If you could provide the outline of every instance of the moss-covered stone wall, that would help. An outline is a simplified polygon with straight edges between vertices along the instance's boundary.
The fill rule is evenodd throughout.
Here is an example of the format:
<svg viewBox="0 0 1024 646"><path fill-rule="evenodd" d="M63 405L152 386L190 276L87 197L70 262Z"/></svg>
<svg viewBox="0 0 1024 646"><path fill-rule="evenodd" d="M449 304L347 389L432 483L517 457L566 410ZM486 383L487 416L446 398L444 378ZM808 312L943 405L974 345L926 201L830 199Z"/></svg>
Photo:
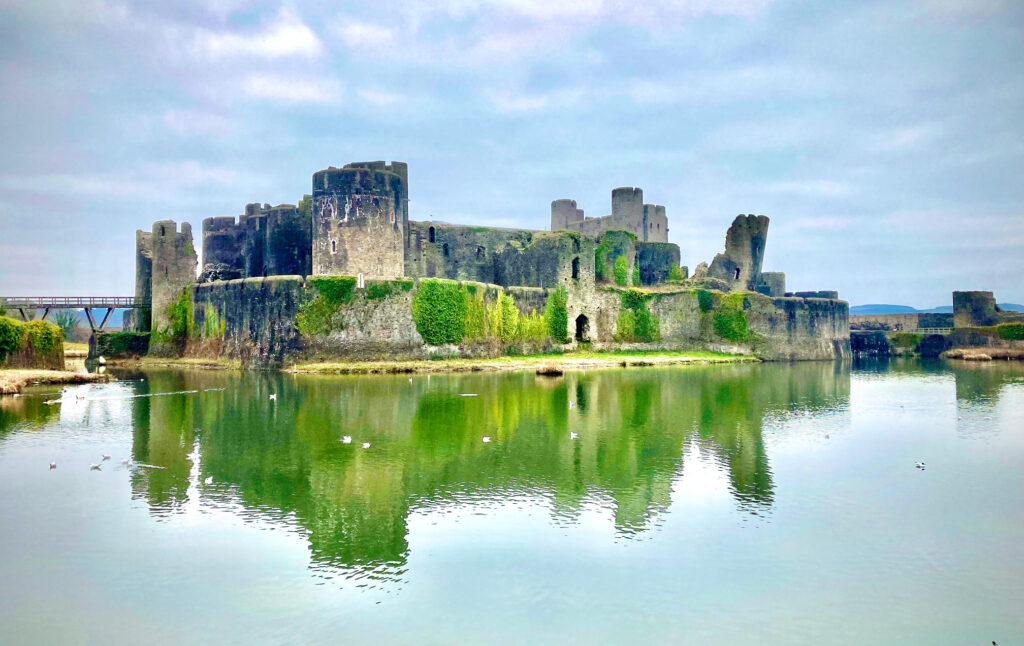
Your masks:
<svg viewBox="0 0 1024 646"><path fill-rule="evenodd" d="M65 366L62 334L58 326L39 320L23 322L5 316L0 316L0 368L46 369L63 370Z"/></svg>

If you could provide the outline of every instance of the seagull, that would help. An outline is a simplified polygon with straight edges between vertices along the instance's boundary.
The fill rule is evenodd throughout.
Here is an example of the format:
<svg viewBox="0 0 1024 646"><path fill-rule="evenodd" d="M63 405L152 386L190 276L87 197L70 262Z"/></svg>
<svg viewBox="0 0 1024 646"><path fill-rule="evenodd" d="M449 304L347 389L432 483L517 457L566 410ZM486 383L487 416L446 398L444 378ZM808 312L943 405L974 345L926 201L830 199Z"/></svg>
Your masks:
<svg viewBox="0 0 1024 646"><path fill-rule="evenodd" d="M100 457L102 457L102 461L104 461L109 460L111 456L106 454L104 454Z"/></svg>
<svg viewBox="0 0 1024 646"><path fill-rule="evenodd" d="M915 463L915 467L920 469L924 469L925 468L925 464L926 463L919 461Z"/></svg>
<svg viewBox="0 0 1024 646"><path fill-rule="evenodd" d="M492 438L489 436L485 436L482 438L482 442L485 443L490 443Z"/></svg>
<svg viewBox="0 0 1024 646"><path fill-rule="evenodd" d="M369 442L365 442L363 443L362 444L362 448L365 449L369 449L371 445Z"/></svg>
<svg viewBox="0 0 1024 646"><path fill-rule="evenodd" d="M56 469L57 465L56 462L50 462L49 465L49 469L51 470Z"/></svg>
<svg viewBox="0 0 1024 646"><path fill-rule="evenodd" d="M106 364L106 360L103 356L99 356L101 357L98 357L97 361L100 365L104 365Z"/></svg>
<svg viewBox="0 0 1024 646"><path fill-rule="evenodd" d="M579 434L576 432L570 432L570 439L577 439L579 438Z"/></svg>
<svg viewBox="0 0 1024 646"><path fill-rule="evenodd" d="M826 433L825 435L825 439L830 439L830 434Z"/></svg>
<svg viewBox="0 0 1024 646"><path fill-rule="evenodd" d="M131 461L127 458L125 458L122 460L122 464L127 467L128 466L129 466Z"/></svg>
<svg viewBox="0 0 1024 646"><path fill-rule="evenodd" d="M95 470L100 471L101 469L101 465L99 464L94 464L90 465L90 470Z"/></svg>
<svg viewBox="0 0 1024 646"><path fill-rule="evenodd" d="M341 438L341 442L345 444L351 444L352 442L352 437L348 435L346 435Z"/></svg>
<svg viewBox="0 0 1024 646"><path fill-rule="evenodd" d="M569 408L570 410L574 408L575 404L575 402L573 401L569 401Z"/></svg>
<svg viewBox="0 0 1024 646"><path fill-rule="evenodd" d="M211 485L213 482L213 477L211 476L207 476L209 477L205 478L204 483L207 485Z"/></svg>
<svg viewBox="0 0 1024 646"><path fill-rule="evenodd" d="M272 401L276 401L277 397L277 395L276 393L269 395L269 399Z"/></svg>
<svg viewBox="0 0 1024 646"><path fill-rule="evenodd" d="M412 383L413 382L413 378L411 376L409 379L409 383Z"/></svg>

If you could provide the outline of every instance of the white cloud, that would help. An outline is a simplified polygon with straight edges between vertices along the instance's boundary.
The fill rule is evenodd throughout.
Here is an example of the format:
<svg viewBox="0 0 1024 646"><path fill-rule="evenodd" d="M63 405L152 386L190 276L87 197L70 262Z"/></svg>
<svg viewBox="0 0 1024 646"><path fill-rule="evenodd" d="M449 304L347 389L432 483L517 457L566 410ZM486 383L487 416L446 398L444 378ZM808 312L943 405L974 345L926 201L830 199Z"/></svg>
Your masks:
<svg viewBox="0 0 1024 646"><path fill-rule="evenodd" d="M251 57L272 60L293 57L312 59L321 56L324 50L322 43L315 33L295 15L284 9L279 15L275 17L263 31L252 33L242 33L235 31L215 31L202 28L195 33L192 44L193 52L200 57L213 60L241 57Z"/></svg>
<svg viewBox="0 0 1024 646"><path fill-rule="evenodd" d="M182 136L204 136L225 137L233 132L233 124L230 120L222 116L199 110L182 109L180 110L168 110L162 116L161 121L168 130Z"/></svg>
<svg viewBox="0 0 1024 646"><path fill-rule="evenodd" d="M342 40L350 47L372 47L390 44L394 39L395 35L393 29L370 23L360 22L350 18L338 18L331 27L330 31Z"/></svg>
<svg viewBox="0 0 1024 646"><path fill-rule="evenodd" d="M242 91L250 98L261 100L267 100L280 103L329 103L338 101L341 97L341 88L335 81L326 79L305 80L273 75L256 74L248 76L243 82Z"/></svg>
<svg viewBox="0 0 1024 646"><path fill-rule="evenodd" d="M814 180L810 181L787 181L768 183L762 188L769 192L776 193L810 195L815 195L829 197L838 197L850 194L854 188L850 185L843 182L831 180Z"/></svg>
<svg viewBox="0 0 1024 646"><path fill-rule="evenodd" d="M942 130L938 124L929 123L905 128L897 129L875 137L870 146L873 150L892 151L910 149L937 137L941 134Z"/></svg>

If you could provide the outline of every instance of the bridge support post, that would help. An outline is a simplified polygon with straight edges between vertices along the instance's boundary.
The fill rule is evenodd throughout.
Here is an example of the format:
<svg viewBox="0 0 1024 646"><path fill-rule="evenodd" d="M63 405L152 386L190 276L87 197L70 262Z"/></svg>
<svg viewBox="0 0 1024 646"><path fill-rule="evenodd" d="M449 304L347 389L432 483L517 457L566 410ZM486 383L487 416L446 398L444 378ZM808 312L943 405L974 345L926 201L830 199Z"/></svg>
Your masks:
<svg viewBox="0 0 1024 646"><path fill-rule="evenodd" d="M84 310L92 331L95 334L96 328L95 321L92 314L92 308L88 307L85 307Z"/></svg>
<svg viewBox="0 0 1024 646"><path fill-rule="evenodd" d="M105 327L107 322L115 308L111 308L107 308L106 314L105 314L99 327L101 332L104 327Z"/></svg>
<svg viewBox="0 0 1024 646"><path fill-rule="evenodd" d="M41 318L41 320L45 321L47 317L50 312L51 308L48 307L44 309L44 312Z"/></svg>

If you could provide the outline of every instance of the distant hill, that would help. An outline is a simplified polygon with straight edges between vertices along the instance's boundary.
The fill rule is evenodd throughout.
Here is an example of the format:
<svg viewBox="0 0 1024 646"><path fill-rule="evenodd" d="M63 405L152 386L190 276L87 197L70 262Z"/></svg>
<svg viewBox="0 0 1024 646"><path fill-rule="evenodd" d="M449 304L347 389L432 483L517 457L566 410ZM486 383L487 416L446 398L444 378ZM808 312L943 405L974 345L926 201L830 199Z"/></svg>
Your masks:
<svg viewBox="0 0 1024 646"><path fill-rule="evenodd" d="M850 314L872 315L885 314L911 314L934 313L953 313L952 305L940 306L930 309L920 310L910 306L887 304L865 304L867 305L850 306ZM1024 312L1024 305L1013 303L998 303L999 307L1006 311L1011 311Z"/></svg>

